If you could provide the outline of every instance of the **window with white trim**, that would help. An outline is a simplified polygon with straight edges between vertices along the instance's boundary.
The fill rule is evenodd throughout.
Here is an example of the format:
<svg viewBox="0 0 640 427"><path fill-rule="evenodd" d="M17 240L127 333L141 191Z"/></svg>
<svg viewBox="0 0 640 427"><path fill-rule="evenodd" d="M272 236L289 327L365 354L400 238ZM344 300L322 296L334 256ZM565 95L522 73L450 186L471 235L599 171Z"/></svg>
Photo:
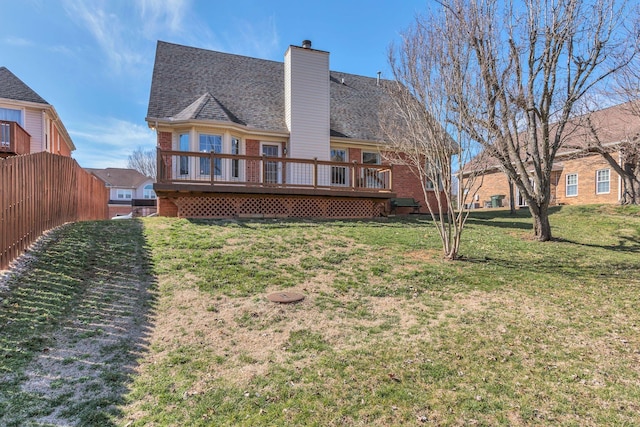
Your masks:
<svg viewBox="0 0 640 427"><path fill-rule="evenodd" d="M208 153L212 152L217 153L222 153L222 135L216 135L200 134L199 141L199 152ZM204 158L200 157L200 174L205 175L211 175L211 162L209 158ZM222 174L222 165L221 158L214 158L214 175L219 176Z"/></svg>
<svg viewBox="0 0 640 427"><path fill-rule="evenodd" d="M578 176L577 172L572 174L567 174L566 177L566 196L569 197L577 196L578 194Z"/></svg>
<svg viewBox="0 0 640 427"><path fill-rule="evenodd" d="M133 191L130 189L117 189L116 192L116 198L119 200L131 200L133 196Z"/></svg>
<svg viewBox="0 0 640 427"><path fill-rule="evenodd" d="M343 166L331 166L331 185L347 185L347 168ZM346 149L338 148L340 149L330 149L330 157L332 162L336 162L345 163L347 154Z"/></svg>
<svg viewBox="0 0 640 427"><path fill-rule="evenodd" d="M143 198L146 199L155 199L156 197L156 195L153 189L153 185L152 184L148 184L144 186L143 191Z"/></svg>
<svg viewBox="0 0 640 427"><path fill-rule="evenodd" d="M179 171L180 175L189 175L189 156L180 156L179 165ZM179 134L179 151L190 151L189 142L189 133Z"/></svg>
<svg viewBox="0 0 640 427"><path fill-rule="evenodd" d="M231 166L231 178L235 179L240 177L240 159L232 159ZM231 142L231 155L240 155L240 139L238 138L232 137Z"/></svg>
<svg viewBox="0 0 640 427"><path fill-rule="evenodd" d="M596 171L596 194L606 194L610 192L610 169L602 169Z"/></svg>
<svg viewBox="0 0 640 427"><path fill-rule="evenodd" d="M15 122L23 126L23 117L22 110L13 109L7 108L0 108L0 120L6 121L10 121Z"/></svg>
<svg viewBox="0 0 640 427"><path fill-rule="evenodd" d="M382 176L377 168L363 168L363 186L366 188L382 188L384 184ZM380 153L374 152L362 152L362 164L381 165L381 160Z"/></svg>
<svg viewBox="0 0 640 427"><path fill-rule="evenodd" d="M438 184L438 189L441 190L443 189L443 185L441 173L441 167L438 159L435 164L427 160L425 168L427 174L425 185L427 190L431 191L435 191L436 187L433 181L429 177L435 173L437 178Z"/></svg>

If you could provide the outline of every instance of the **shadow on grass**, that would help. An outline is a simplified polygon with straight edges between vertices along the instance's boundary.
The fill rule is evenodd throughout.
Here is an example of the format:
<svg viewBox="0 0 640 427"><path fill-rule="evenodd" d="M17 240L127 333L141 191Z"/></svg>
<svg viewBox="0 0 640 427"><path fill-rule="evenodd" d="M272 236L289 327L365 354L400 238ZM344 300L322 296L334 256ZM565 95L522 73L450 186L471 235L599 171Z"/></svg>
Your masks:
<svg viewBox="0 0 640 427"><path fill-rule="evenodd" d="M53 231L39 242L36 247L18 260L20 266L7 280L8 289L0 293L0 406L0 424L8 426L30 424L115 425L112 420L119 415L118 405L122 404L139 356L147 347L155 301L156 282L153 276L150 252L144 237L142 222L135 220L127 221L97 221L68 224Z"/></svg>

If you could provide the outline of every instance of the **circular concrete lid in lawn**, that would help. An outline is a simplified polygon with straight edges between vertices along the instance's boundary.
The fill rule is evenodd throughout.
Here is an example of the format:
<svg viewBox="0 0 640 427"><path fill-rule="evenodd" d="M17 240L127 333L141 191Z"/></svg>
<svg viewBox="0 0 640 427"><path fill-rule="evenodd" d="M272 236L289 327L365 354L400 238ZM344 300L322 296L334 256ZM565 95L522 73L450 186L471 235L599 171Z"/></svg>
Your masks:
<svg viewBox="0 0 640 427"><path fill-rule="evenodd" d="M293 303L301 301L306 297L300 293L292 292L282 292L278 292L270 294L267 297L270 301L278 303Z"/></svg>

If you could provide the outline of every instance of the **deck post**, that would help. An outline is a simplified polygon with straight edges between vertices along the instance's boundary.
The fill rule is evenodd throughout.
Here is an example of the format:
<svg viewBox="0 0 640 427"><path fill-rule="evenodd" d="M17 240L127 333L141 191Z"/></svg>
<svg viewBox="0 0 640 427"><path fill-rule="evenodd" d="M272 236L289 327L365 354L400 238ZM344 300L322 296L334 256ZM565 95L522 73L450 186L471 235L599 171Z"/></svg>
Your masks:
<svg viewBox="0 0 640 427"><path fill-rule="evenodd" d="M314 157L314 167L313 186L315 188L317 188L318 182L318 161L317 157Z"/></svg>

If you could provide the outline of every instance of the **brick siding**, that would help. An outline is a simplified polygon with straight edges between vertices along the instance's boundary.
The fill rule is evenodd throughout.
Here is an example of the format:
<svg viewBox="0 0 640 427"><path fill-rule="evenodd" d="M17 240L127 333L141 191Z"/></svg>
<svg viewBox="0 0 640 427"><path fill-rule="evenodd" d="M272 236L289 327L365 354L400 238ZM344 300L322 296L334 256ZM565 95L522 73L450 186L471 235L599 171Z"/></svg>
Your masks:
<svg viewBox="0 0 640 427"><path fill-rule="evenodd" d="M558 159L557 164L562 166L561 170L552 172L551 181L551 205L615 204L619 201L620 187L621 183L618 175L601 155L591 155L586 157L571 159ZM503 206L509 207L509 189L507 176L503 173L498 171L492 171L477 179L476 188L478 188L477 199L472 202L483 209L493 195L504 195ZM608 193L602 194L597 194L596 171L608 168L610 175L610 188ZM574 196L566 196L566 189L567 175L578 174L578 194ZM514 197L516 197L516 191L514 187Z"/></svg>

